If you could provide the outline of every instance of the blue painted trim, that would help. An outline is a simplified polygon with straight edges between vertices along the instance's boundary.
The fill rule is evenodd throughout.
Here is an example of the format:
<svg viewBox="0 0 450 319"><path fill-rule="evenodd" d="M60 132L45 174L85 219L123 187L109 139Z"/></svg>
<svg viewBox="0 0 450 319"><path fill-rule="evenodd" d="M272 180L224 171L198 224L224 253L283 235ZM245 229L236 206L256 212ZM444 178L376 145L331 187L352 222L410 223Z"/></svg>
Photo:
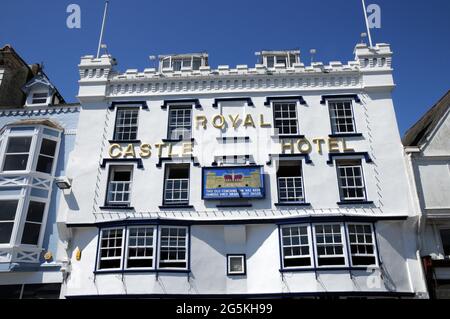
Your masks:
<svg viewBox="0 0 450 319"><path fill-rule="evenodd" d="M198 109L202 107L199 101L199 99L175 99L171 100L164 100L163 105L161 105L161 109L166 110L170 104L180 103L193 104L196 109Z"/></svg>
<svg viewBox="0 0 450 319"><path fill-rule="evenodd" d="M329 134L329 137L332 138L336 138L359 137L363 137L363 134L361 133L336 133L334 134Z"/></svg>
<svg viewBox="0 0 450 319"><path fill-rule="evenodd" d="M409 217L405 216L381 216L377 217L369 215L367 216L316 216L294 217L285 218L255 219L244 219L238 220L234 219L222 220L186 220L164 219L159 218L151 219L129 219L101 222L89 224L67 224L67 227L72 228L85 228L94 227L103 228L124 226L131 225L165 225L169 226L210 225L236 225L269 224L281 225L298 224L304 224L326 222L342 222L346 221L351 222L365 222L367 223L381 221L404 221Z"/></svg>
<svg viewBox="0 0 450 319"><path fill-rule="evenodd" d="M311 221L309 222L311 237L312 243L311 241L312 253L311 251L312 255L313 265L314 265L316 280L317 278L317 273L316 268L317 270L316 252L316 246L314 233L313 229L313 225Z"/></svg>
<svg viewBox="0 0 450 319"><path fill-rule="evenodd" d="M251 98L249 97L238 97L234 98L234 97L232 98L216 98L215 97L214 102L212 105L213 108L217 108L218 107L218 103L222 102L231 101L246 101L248 106L254 106L254 104Z"/></svg>
<svg viewBox="0 0 450 319"><path fill-rule="evenodd" d="M116 107L125 107L127 106L134 107L139 104L142 109L148 109L148 106L146 101L121 101L119 102L112 102L110 106L108 107L111 111L112 110Z"/></svg>
<svg viewBox="0 0 450 319"><path fill-rule="evenodd" d="M164 161L165 162L170 162L174 160L175 159L188 159L188 158L192 161L193 165L193 166L198 167L200 166L200 164L193 155L189 157L160 157L158 158L158 162L156 165L156 167L161 168Z"/></svg>
<svg viewBox="0 0 450 319"><path fill-rule="evenodd" d="M279 245L279 254L280 268L282 268L284 267L284 263L283 256L284 255L282 251L282 238L281 225L277 225L278 233Z"/></svg>
<svg viewBox="0 0 450 319"><path fill-rule="evenodd" d="M96 257L94 267L94 274L98 269L99 267L98 262L100 251L99 253L100 247L100 240L101 228L98 228L97 242Z"/></svg>
<svg viewBox="0 0 450 319"><path fill-rule="evenodd" d="M119 269L117 270L96 270L95 269L94 274L98 275L101 274L116 274L137 273L155 273L159 275L159 274L164 273L176 273L187 274L191 272L189 269L185 270L167 269L166 270L160 269L122 269L124 270Z"/></svg>
<svg viewBox="0 0 450 319"><path fill-rule="evenodd" d="M157 224L156 227L156 235L155 252L155 260L154 267L155 271L157 269L159 265L158 264L159 250L159 243L160 237L159 226L161 225Z"/></svg>
<svg viewBox="0 0 450 319"><path fill-rule="evenodd" d="M247 274L247 265L246 258L247 260L246 254L235 254L231 253L233 254L227 254L226 257L226 268L227 276L239 277L240 276L246 276ZM229 257L243 257L243 268L244 272L242 273L236 274L238 273L229 273Z"/></svg>
<svg viewBox="0 0 450 319"><path fill-rule="evenodd" d="M290 158L299 157L304 158L306 164L311 164L313 163L311 159L310 158L309 154L304 154L301 153L297 154L269 154L269 161L266 162L267 165L271 165L272 163L272 159L273 157L284 158Z"/></svg>
<svg viewBox="0 0 450 319"><path fill-rule="evenodd" d="M330 153L328 154L328 158L329 158L327 162L328 165L333 165L333 162L335 158L344 157L364 157L367 164L368 163L373 163L373 162L368 152L349 152L347 153Z"/></svg>
<svg viewBox="0 0 450 319"><path fill-rule="evenodd" d="M187 254L187 262L188 272L189 270L188 276L191 272L191 225L189 225L188 228L187 240L188 242L188 251L186 252Z"/></svg>
<svg viewBox="0 0 450 319"><path fill-rule="evenodd" d="M141 140L109 140L108 142L111 144L140 144L141 142Z"/></svg>
<svg viewBox="0 0 450 319"><path fill-rule="evenodd" d="M266 101L264 103L265 106L270 106L272 101L281 101L294 100L298 100L302 106L307 104L305 100L304 100L302 96L268 96L270 97L266 97Z"/></svg>
<svg viewBox="0 0 450 319"><path fill-rule="evenodd" d="M352 265L352 260L351 255L349 238L348 233L347 224L345 221L343 224L344 232L344 236L346 248L347 256L347 261L349 266L349 270L350 278L352 278L352 274L351 271L353 266Z"/></svg>
<svg viewBox="0 0 450 319"><path fill-rule="evenodd" d="M345 94L343 95L323 95L321 98L320 104L324 105L326 104L326 100L339 99L352 99L356 101L354 102L361 103L361 101L357 94Z"/></svg>
<svg viewBox="0 0 450 319"><path fill-rule="evenodd" d="M101 168L105 168L107 163L123 164L124 163L137 163L137 167L138 169L142 169L144 168L142 159L138 158L129 158L131 159L126 158L108 159L110 158L106 159L103 159L101 164L100 165Z"/></svg>
<svg viewBox="0 0 450 319"><path fill-rule="evenodd" d="M343 201L337 202L337 205L371 205L375 203L372 201L365 201L367 200L359 201L353 200L351 201Z"/></svg>

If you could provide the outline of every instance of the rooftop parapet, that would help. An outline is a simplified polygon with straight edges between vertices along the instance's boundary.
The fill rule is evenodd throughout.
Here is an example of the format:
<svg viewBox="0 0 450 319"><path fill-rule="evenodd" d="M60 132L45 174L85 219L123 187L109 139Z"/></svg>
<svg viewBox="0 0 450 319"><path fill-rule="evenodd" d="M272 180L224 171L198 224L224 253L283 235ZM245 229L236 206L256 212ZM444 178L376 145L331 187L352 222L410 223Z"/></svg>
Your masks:
<svg viewBox="0 0 450 319"><path fill-rule="evenodd" d="M381 43L374 46L376 47L368 47L367 44L359 44L356 46L354 51L355 55L355 60L359 62L362 71L366 71L372 69L391 69L392 63L392 52L389 44Z"/></svg>

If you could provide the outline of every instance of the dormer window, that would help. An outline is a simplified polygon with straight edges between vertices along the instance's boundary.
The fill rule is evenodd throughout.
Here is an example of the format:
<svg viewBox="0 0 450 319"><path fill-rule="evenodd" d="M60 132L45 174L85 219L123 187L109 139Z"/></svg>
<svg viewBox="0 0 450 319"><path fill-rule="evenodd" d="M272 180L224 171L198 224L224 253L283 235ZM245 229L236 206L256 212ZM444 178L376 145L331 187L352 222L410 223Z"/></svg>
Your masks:
<svg viewBox="0 0 450 319"><path fill-rule="evenodd" d="M299 63L300 61L299 57L300 51L264 51L259 53L261 57L260 62L268 68L273 68L277 65L282 65L285 67L293 67L293 63Z"/></svg>
<svg viewBox="0 0 450 319"><path fill-rule="evenodd" d="M160 56L160 71L181 71L182 69L186 69L199 70L201 66L208 66L208 58L206 54L195 54L193 55L186 55L164 56Z"/></svg>
<svg viewBox="0 0 450 319"><path fill-rule="evenodd" d="M45 104L47 103L47 99L48 95L47 93L34 93L32 96L32 104Z"/></svg>

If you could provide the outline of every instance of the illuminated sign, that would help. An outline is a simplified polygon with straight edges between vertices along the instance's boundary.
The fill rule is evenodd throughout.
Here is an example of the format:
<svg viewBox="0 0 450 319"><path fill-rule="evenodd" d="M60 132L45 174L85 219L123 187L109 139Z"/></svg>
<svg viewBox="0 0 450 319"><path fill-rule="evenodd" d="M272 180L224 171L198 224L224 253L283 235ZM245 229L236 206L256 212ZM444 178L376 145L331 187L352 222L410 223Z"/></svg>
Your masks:
<svg viewBox="0 0 450 319"><path fill-rule="evenodd" d="M202 173L202 198L219 200L224 199L261 199L265 197L264 178L262 166L237 166L235 167L213 167L203 168Z"/></svg>

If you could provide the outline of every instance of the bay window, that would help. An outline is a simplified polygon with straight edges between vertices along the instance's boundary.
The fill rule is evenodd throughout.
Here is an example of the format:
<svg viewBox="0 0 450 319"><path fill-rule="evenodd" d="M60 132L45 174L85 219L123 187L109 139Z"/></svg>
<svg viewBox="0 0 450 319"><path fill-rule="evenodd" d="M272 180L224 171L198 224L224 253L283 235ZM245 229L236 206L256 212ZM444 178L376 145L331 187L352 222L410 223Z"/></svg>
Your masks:
<svg viewBox="0 0 450 319"><path fill-rule="evenodd" d="M342 266L346 265L345 250L341 224L319 224L314 226L314 230L316 246L316 258L318 267L329 266Z"/></svg>
<svg viewBox="0 0 450 319"><path fill-rule="evenodd" d="M45 202L33 201L33 200L29 202L27 214L24 227L21 243L29 245L38 245L41 229L45 208Z"/></svg>
<svg viewBox="0 0 450 319"><path fill-rule="evenodd" d="M348 224L347 227L351 257L351 262L352 266L363 266L376 265L376 260L375 243L372 224Z"/></svg>
<svg viewBox="0 0 450 319"><path fill-rule="evenodd" d="M55 153L57 145L57 141L56 141L49 139L43 138L42 141L38 159L36 170L37 171L49 174L51 174L53 166L54 159L55 157Z"/></svg>
<svg viewBox="0 0 450 319"><path fill-rule="evenodd" d="M187 227L175 227L163 226L160 228L159 255L159 268L178 269L187 269Z"/></svg>
<svg viewBox="0 0 450 319"><path fill-rule="evenodd" d="M101 270L106 269L120 269L122 265L123 246L124 238L124 229L122 228L103 229L100 234L100 241L99 264L98 268Z"/></svg>
<svg viewBox="0 0 450 319"><path fill-rule="evenodd" d="M1 200L0 203L0 244L9 244L11 240L12 230L13 232L15 218L18 205L18 200Z"/></svg>
<svg viewBox="0 0 450 319"><path fill-rule="evenodd" d="M312 249L310 237L310 229L308 225L291 225L281 227L282 263L282 268L293 268L308 267L312 266Z"/></svg>
<svg viewBox="0 0 450 319"><path fill-rule="evenodd" d="M26 137L10 137L7 144L3 167L3 171L22 171L27 169L29 157L30 148L32 141L31 135Z"/></svg>
<svg viewBox="0 0 450 319"><path fill-rule="evenodd" d="M156 234L155 227L151 226L145 226L141 227L128 227L127 254L126 269L139 268L154 268L154 262L155 242L156 242L155 238Z"/></svg>

